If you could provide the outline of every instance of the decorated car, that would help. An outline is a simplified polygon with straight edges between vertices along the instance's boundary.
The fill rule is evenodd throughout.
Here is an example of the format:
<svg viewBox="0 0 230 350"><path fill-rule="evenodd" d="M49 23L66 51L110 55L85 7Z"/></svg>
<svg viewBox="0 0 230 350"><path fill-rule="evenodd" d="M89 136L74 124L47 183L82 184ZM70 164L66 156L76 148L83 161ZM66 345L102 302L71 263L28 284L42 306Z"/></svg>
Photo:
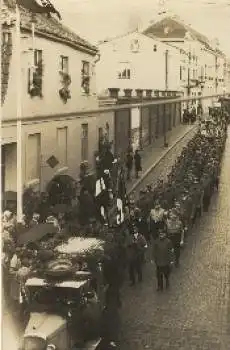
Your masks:
<svg viewBox="0 0 230 350"><path fill-rule="evenodd" d="M51 259L42 264L42 268L37 264L37 269L27 280L24 287L24 296L25 302L29 315L29 320L26 326L23 338L20 346L20 350L57 350L84 349L92 350L97 349L101 341L100 336L101 332L100 327L102 319L105 298L104 295L107 287L104 283L102 262L104 254L104 241L93 238L89 238L71 237L66 242L60 244L54 248L54 254Z"/></svg>

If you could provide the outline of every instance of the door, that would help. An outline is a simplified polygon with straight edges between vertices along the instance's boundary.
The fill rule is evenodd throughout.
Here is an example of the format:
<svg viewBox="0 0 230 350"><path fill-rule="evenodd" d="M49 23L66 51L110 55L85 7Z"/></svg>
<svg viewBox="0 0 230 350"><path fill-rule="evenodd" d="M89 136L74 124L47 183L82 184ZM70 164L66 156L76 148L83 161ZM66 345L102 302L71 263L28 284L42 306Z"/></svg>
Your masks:
<svg viewBox="0 0 230 350"><path fill-rule="evenodd" d="M130 109L123 109L125 110L120 110L115 112L115 151L117 155L124 159L124 157L129 146L131 141L130 138L131 134L130 125L131 127L131 122Z"/></svg>
<svg viewBox="0 0 230 350"><path fill-rule="evenodd" d="M158 116L158 106L156 105L154 105L150 107L150 123L149 127L150 131L150 143L154 142L154 141L158 136L159 119Z"/></svg>

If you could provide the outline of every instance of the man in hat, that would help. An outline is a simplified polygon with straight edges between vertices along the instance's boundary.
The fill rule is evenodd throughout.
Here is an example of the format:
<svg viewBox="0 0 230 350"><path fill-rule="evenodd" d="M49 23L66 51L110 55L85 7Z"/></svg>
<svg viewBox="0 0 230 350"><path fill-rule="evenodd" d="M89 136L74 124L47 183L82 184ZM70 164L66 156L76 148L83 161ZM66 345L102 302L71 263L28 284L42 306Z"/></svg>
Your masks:
<svg viewBox="0 0 230 350"><path fill-rule="evenodd" d="M143 275L142 273L144 258L144 253L147 247L147 243L144 237L136 230L134 230L134 234L130 236L130 241L128 245L127 252L127 256L129 264L129 274L130 278L131 286L134 286L136 281L136 274L138 278L138 282L142 282Z"/></svg>
<svg viewBox="0 0 230 350"><path fill-rule="evenodd" d="M159 237L156 241L153 248L153 258L155 262L156 266L157 284L157 290L162 292L163 288L163 279L165 279L166 289L168 289L170 285L169 276L170 278L170 267L172 259L172 245L171 241L167 238L166 233L163 231L159 233Z"/></svg>
<svg viewBox="0 0 230 350"><path fill-rule="evenodd" d="M132 152L128 151L126 156L126 160L127 176L127 180L130 180L130 178L133 166L133 156Z"/></svg>
<svg viewBox="0 0 230 350"><path fill-rule="evenodd" d="M136 177L137 179L139 176L139 172L142 171L141 160L141 156L138 149L137 151L136 149L134 156L135 169Z"/></svg>
<svg viewBox="0 0 230 350"><path fill-rule="evenodd" d="M143 214L139 208L135 208L135 225L137 228L138 232L139 232L145 237L146 241L150 243L150 234L148 225L147 216Z"/></svg>
<svg viewBox="0 0 230 350"><path fill-rule="evenodd" d="M182 235L183 227L181 220L179 218L175 209L172 209L169 215L169 217L166 221L167 234L169 239L171 240L175 255L175 266L177 267L179 266L180 254L180 249L181 239Z"/></svg>

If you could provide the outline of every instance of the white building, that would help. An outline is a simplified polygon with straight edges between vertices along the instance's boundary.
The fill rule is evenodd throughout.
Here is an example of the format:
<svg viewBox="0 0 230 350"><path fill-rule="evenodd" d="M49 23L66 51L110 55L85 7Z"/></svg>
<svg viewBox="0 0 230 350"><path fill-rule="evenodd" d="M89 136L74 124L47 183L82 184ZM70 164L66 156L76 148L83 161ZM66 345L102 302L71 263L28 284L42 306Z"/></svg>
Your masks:
<svg viewBox="0 0 230 350"><path fill-rule="evenodd" d="M109 96L109 89L120 89L119 96L124 96L124 90L126 90L127 96L134 96L145 89L143 96L146 94L146 90L177 91L181 91L180 80L180 69L181 61L185 59L184 53L176 48L162 42L155 38L150 38L143 34L137 32L134 32L100 43L98 47L101 55L100 59L96 66L97 88L99 96Z"/></svg>
<svg viewBox="0 0 230 350"><path fill-rule="evenodd" d="M193 97L204 95L222 94L225 90L225 82L226 78L224 69L225 57L223 53L221 52L209 42L208 38L196 31L176 17L166 17L161 20L149 26L144 32L145 35L157 37L161 41L184 49L187 54L187 58L185 62L185 66L181 68L185 73L185 80L182 78L182 84L186 96Z"/></svg>
<svg viewBox="0 0 230 350"><path fill-rule="evenodd" d="M98 128L106 125L106 118L101 118L98 124L97 116L81 115L81 111L99 108L96 93L96 86L94 66L98 57L96 48L65 27L53 17L49 18L45 15L36 15L34 41L32 34L31 14L21 7L21 68L18 65L16 46L15 9L9 5L10 1L4 0L2 15L2 127L2 191L16 191L17 157L17 142L16 129L17 107L17 75L19 71L21 81L22 123L22 170L23 186L37 185L40 190L44 191L49 181L57 174L66 174L76 178L79 173L80 161L87 160L91 166L94 162L94 153L98 148ZM59 163L52 167L46 161L54 155Z"/></svg>

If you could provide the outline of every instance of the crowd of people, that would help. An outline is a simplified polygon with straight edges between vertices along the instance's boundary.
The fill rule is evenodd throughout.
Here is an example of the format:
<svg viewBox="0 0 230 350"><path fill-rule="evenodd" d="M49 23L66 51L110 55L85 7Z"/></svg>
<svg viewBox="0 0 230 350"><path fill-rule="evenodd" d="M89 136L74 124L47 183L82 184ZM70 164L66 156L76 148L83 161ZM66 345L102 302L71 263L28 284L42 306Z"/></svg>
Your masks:
<svg viewBox="0 0 230 350"><path fill-rule="evenodd" d="M108 303L112 307L107 309L109 317L114 313L114 308L118 310L121 306L121 299L120 292L125 276L124 271L128 271L131 286L143 282L143 270L146 259L146 252L149 248L151 252L151 262L156 264L157 290L161 291L165 288L170 288L170 275L172 266L179 267L181 248L186 240L187 234L204 211L208 211L212 194L218 189L221 164L227 133L227 118L219 111L213 110L208 120L201 121L199 130L182 151L167 177L167 181L159 180L155 189L150 183L146 188L141 190L138 200L134 201L132 197L124 197L124 221L119 225L108 225L108 220L100 221L98 226L95 204L91 197L90 189L83 185L79 198L79 202L75 205L77 215L80 209L82 220L82 226L86 225L88 234L98 234L101 226L109 232L115 248L113 253L107 261L105 275L109 286L107 295ZM25 217L22 223L17 223L15 215L7 209L3 214L2 221L3 243L3 253L2 258L3 266L4 288L7 295L11 294L14 301L20 295L15 293L15 286L9 283L9 270L11 275L20 275L20 283L25 279L30 267L30 261L27 254L18 248L17 239L19 233L43 222L52 224L60 234L70 227L67 219L76 214L67 212L56 215L52 211L45 209L41 203L42 211L34 211L29 220ZM138 150L134 156L131 150L127 154L126 162L127 172L127 179L129 179L134 160L136 178L141 170L141 160ZM118 162L111 154L110 150L106 150L106 156L103 160L110 175L113 171L113 165ZM98 157L97 178L106 180L107 173L103 171L102 162ZM111 189L114 195L116 186L112 183L106 187Z"/></svg>
<svg viewBox="0 0 230 350"><path fill-rule="evenodd" d="M132 285L135 283L135 274L140 282L142 279L142 269L144 261L144 251L147 245L152 245L153 257L157 267L157 272L158 290L163 290L163 276L165 276L167 289L169 286L169 278L172 263L179 268L180 260L180 252L187 234L194 224L197 218L201 216L203 212L208 210L212 194L216 190L218 190L221 161L225 143L227 131L227 121L223 116L215 112L209 119L200 123L200 127L198 132L182 151L181 155L177 159L165 183L159 179L158 184L155 189L149 184L146 189L141 191L137 202L131 201L126 209L126 216L123 225L124 229L127 229L133 239L133 244L129 245L127 251L130 276L130 281Z"/></svg>

